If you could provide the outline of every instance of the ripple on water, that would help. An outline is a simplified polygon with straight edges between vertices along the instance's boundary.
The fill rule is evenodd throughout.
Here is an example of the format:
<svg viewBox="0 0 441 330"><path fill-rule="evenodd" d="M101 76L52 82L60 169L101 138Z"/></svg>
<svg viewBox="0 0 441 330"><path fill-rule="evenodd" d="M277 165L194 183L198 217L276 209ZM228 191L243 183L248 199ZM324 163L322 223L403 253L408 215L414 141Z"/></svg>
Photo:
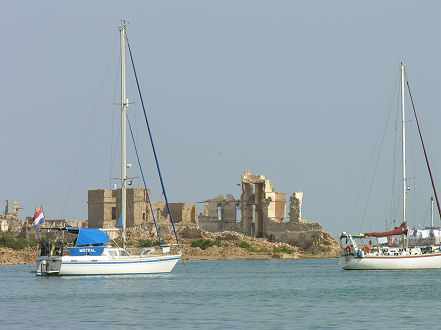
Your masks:
<svg viewBox="0 0 441 330"><path fill-rule="evenodd" d="M356 329L389 328L397 329L438 328L441 321L438 311L441 306L441 271L388 272L384 271L342 271L335 259L325 260L268 260L214 261L186 261L189 274L180 262L171 275L41 278L29 273L29 266L8 266L0 268L0 290L2 297L0 304L1 327L11 328L36 327L85 327L89 329L130 327L141 328L224 329L281 329L304 328L333 329L349 328Z"/></svg>

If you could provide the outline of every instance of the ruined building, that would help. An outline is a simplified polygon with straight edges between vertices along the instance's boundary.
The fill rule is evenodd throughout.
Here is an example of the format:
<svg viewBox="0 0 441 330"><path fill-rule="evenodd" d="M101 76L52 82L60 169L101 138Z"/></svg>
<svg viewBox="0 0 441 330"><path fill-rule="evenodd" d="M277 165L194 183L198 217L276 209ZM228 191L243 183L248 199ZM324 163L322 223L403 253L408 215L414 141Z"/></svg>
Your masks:
<svg viewBox="0 0 441 330"><path fill-rule="evenodd" d="M262 175L252 175L249 171L245 171L242 177L242 192L240 201L234 200L233 196L228 194L226 199L221 196L212 199L205 200L204 213L199 215L198 224L202 229L214 232L233 230L250 236L266 238L271 241L285 242L294 245L306 247L322 237L323 229L319 223L310 223L303 219L301 213L303 197L303 193L299 191L295 192L290 196L289 211L289 219L286 219L286 193L276 192L272 183ZM236 218L236 210L240 206L240 223Z"/></svg>
<svg viewBox="0 0 441 330"><path fill-rule="evenodd" d="M234 230L234 226L237 225L237 208L240 204L240 201L234 199L234 198L231 194L227 194L226 199L221 195L215 198L211 199L204 200L204 213L199 215L198 219L198 223L201 228L208 231L214 232L218 232Z"/></svg>
<svg viewBox="0 0 441 330"><path fill-rule="evenodd" d="M13 209L11 213L9 200L5 200L5 206L4 213L0 215L0 232L9 232L9 234L15 237L22 237L27 239L32 238L40 239L44 236L45 237L56 238L56 232L42 231L43 228L50 228L71 226L83 228L87 226L87 220L74 220L68 221L64 219L49 219L45 218L44 224L37 231L32 220L34 216L26 216L24 220L19 218L19 210L24 210L15 200L13 203ZM40 207L39 205L34 208L34 215Z"/></svg>
<svg viewBox="0 0 441 330"><path fill-rule="evenodd" d="M19 215L18 212L23 209L16 200L13 203L13 208L12 212L10 212L9 207L9 200L5 200L5 207L4 214L0 216L3 219L18 219Z"/></svg>
<svg viewBox="0 0 441 330"><path fill-rule="evenodd" d="M117 224L121 211L121 189L98 189L88 191L88 224L89 228L114 228ZM153 216L148 203L147 194L146 190L142 188L127 188L127 203L126 208L127 214L126 223L127 227L154 223ZM178 225L196 226L196 222L197 210L195 205L180 203L169 203L174 222ZM159 224L169 226L170 224L170 217L165 202L152 202L152 206L154 214Z"/></svg>
<svg viewBox="0 0 441 330"><path fill-rule="evenodd" d="M0 215L0 230L3 231L14 230L16 231L22 224L20 220L19 219L19 210L23 209L16 200L13 203L13 208L12 212L10 211L9 206L9 200L5 200L5 206L4 213Z"/></svg>

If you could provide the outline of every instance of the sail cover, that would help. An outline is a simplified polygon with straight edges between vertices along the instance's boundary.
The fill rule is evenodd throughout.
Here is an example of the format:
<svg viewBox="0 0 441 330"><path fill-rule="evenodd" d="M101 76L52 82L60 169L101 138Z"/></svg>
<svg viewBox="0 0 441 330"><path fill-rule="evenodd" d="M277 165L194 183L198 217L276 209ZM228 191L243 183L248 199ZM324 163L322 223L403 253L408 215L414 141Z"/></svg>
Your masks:
<svg viewBox="0 0 441 330"><path fill-rule="evenodd" d="M74 245L78 246L89 245L100 244L109 243L109 235L99 229L90 228L88 229L80 229L76 244Z"/></svg>
<svg viewBox="0 0 441 330"><path fill-rule="evenodd" d="M399 227L395 227L395 229L391 231L385 232L377 232L365 233L363 234L367 237L385 237L395 235L401 235L406 233L407 225L406 221L405 223L404 221Z"/></svg>

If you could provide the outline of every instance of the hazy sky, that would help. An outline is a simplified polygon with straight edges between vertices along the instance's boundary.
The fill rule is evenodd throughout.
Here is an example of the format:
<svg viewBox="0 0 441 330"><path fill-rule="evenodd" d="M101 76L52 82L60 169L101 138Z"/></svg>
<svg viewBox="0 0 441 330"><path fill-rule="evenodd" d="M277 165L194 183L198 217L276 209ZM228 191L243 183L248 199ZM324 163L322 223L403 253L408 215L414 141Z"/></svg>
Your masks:
<svg viewBox="0 0 441 330"><path fill-rule="evenodd" d="M170 201L193 203L227 193L240 197L240 178L245 169L264 175L274 183L276 191L291 193L301 189L304 193L303 218L323 224L325 230L336 235L339 231L384 230L386 218L391 219L391 193L395 175L400 176L398 163L393 174L395 121L397 106L397 89L400 61L405 63L436 179L441 180L441 26L439 1L237 1L36 1L4 0L0 2L2 37L0 96L2 101L0 127L2 158L0 162L0 200L17 200L25 209L20 213L23 218L32 214L34 205L43 205L47 218L87 219L87 189L109 188L119 174L118 116L119 88L119 27L121 18L129 20L128 33L149 114ZM409 143L410 225L428 225L430 192L419 149ZM161 194L151 176L152 154L143 136L145 127L132 79L128 84L129 114L133 123L154 199L159 200ZM376 170L376 181L370 184L378 153L377 143L385 130L384 149ZM416 136L413 119L409 124L409 139ZM135 177L140 174L134 167L127 175ZM137 164L130 148L129 162Z"/></svg>

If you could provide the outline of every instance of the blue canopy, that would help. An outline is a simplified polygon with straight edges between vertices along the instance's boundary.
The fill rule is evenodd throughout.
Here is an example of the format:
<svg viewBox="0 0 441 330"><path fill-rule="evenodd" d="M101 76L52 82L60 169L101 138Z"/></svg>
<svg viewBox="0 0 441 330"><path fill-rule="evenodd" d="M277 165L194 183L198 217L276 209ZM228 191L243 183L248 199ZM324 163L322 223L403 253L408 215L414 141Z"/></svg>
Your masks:
<svg viewBox="0 0 441 330"><path fill-rule="evenodd" d="M87 228L89 229L79 229L79 233L76 244L74 245L79 246L89 245L100 244L109 243L109 235L99 229L91 228Z"/></svg>

